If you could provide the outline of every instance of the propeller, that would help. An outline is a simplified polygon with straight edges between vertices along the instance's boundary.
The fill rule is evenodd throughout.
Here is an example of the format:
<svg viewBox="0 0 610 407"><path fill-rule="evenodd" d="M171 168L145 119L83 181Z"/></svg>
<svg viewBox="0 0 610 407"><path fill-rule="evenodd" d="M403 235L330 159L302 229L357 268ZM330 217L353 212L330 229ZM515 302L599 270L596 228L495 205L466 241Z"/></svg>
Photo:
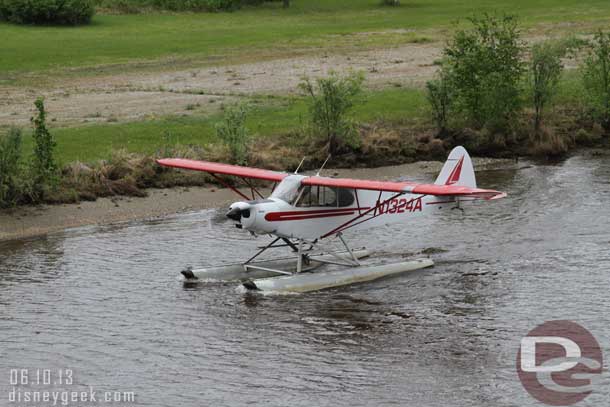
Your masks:
<svg viewBox="0 0 610 407"><path fill-rule="evenodd" d="M242 202L237 203L232 205L226 215L228 218L238 222L240 222L242 218L250 218L250 205Z"/></svg>

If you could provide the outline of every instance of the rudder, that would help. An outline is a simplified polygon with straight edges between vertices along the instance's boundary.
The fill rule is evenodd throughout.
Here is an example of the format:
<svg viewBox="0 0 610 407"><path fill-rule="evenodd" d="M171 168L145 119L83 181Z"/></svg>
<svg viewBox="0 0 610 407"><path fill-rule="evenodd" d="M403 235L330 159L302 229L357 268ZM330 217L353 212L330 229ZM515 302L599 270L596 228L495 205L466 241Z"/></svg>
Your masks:
<svg viewBox="0 0 610 407"><path fill-rule="evenodd" d="M470 156L464 147L458 146L451 151L448 158L435 182L436 185L445 185L464 186L476 188L476 180L474 170Z"/></svg>

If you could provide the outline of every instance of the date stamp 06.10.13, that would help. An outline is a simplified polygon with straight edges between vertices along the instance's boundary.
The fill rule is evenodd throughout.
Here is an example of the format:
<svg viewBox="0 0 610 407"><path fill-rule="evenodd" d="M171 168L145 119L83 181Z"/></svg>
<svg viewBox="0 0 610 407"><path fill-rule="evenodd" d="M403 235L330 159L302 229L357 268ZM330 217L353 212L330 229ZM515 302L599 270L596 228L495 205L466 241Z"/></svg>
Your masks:
<svg viewBox="0 0 610 407"><path fill-rule="evenodd" d="M102 389L98 389L93 386L76 382L74 370L66 368L55 369L43 368L30 369L26 368L9 369L7 392L2 398L11 406L38 406L42 407L49 406L71 406L76 407L84 405L102 404L125 405L136 404L136 394L132 391L121 391Z"/></svg>

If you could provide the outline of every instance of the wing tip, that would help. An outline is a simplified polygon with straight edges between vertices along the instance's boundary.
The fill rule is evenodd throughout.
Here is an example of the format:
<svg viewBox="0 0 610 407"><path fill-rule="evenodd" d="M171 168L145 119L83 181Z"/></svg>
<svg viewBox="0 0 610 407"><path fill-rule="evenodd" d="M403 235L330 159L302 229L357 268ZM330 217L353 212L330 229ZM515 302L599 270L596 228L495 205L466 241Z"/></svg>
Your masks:
<svg viewBox="0 0 610 407"><path fill-rule="evenodd" d="M157 164L164 166L173 166L174 163L180 159L174 158L160 158L155 160Z"/></svg>
<svg viewBox="0 0 610 407"><path fill-rule="evenodd" d="M505 192L495 191L493 191L497 193L489 198L487 199L490 200L496 200L504 198L508 196L509 195Z"/></svg>

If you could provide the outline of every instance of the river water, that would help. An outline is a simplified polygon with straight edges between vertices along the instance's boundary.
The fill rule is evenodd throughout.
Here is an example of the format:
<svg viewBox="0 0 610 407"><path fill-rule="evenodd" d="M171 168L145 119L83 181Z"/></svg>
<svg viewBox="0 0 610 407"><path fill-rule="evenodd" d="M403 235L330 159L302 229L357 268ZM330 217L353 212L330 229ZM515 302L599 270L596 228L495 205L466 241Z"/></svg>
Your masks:
<svg viewBox="0 0 610 407"><path fill-rule="evenodd" d="M387 259L432 248L435 268L376 282L302 295L253 295L236 288L235 284L205 284L184 286L177 272L186 265L202 266L247 258L266 238L252 239L224 220L224 209L185 214L160 220L75 229L41 238L0 243L0 405L35 405L10 403L11 391L54 389L135 392L137 402L112 405L179 406L239 406L253 404L277 406L512 406L541 405L525 392L516 375L515 363L520 337L542 322L557 319L574 320L591 331L601 345L607 361L610 356L610 158L579 155L557 164L478 173L479 185L509 192L508 198L492 203L484 203L421 221L408 227L377 229L361 236L346 235L354 246L365 245ZM610 403L610 381L606 375L581 405L600 406ZM11 386L10 369L27 369L29 386ZM37 372L50 369L51 386L32 383ZM72 375L72 384L58 379L60 373Z"/></svg>

